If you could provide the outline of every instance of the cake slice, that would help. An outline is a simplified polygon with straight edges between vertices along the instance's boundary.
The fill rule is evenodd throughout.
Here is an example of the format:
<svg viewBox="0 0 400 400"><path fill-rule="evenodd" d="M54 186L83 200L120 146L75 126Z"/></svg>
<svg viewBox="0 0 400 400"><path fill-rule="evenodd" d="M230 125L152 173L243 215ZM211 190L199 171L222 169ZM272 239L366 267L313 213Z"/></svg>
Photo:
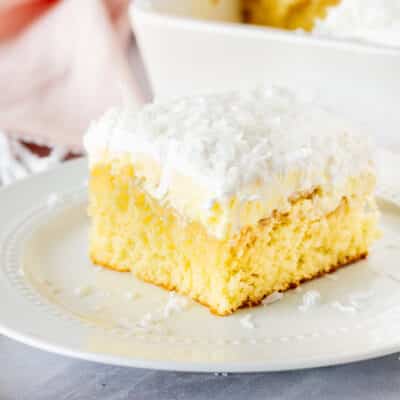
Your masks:
<svg viewBox="0 0 400 400"><path fill-rule="evenodd" d="M90 128L84 140L90 162L89 213L91 218L90 239L90 256L94 263L119 271L129 271L142 280L188 296L209 308L214 314L227 315L244 306L256 305L272 292L283 291L367 256L370 245L377 238L377 212L374 200L375 176L370 147L365 139L354 134L354 129L341 119L282 88L269 87L245 92L234 92L185 98L146 106L137 115L128 109L112 110Z"/></svg>

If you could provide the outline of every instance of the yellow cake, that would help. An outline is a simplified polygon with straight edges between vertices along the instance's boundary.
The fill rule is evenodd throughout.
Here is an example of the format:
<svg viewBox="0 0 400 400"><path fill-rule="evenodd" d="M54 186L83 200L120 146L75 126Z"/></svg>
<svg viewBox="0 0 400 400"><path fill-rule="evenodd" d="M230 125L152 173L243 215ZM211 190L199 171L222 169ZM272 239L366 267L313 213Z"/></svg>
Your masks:
<svg viewBox="0 0 400 400"><path fill-rule="evenodd" d="M367 256L369 247L377 236L377 212L373 196L375 177L369 146L347 123L285 89L267 87L246 92L235 92L191 97L149 105L136 114L127 109L113 110L91 126L85 138L90 164L90 256L94 263L120 271L130 271L140 279L188 296L209 308L214 314L227 315L241 307L258 304L269 294L295 287L301 283Z"/></svg>
<svg viewBox="0 0 400 400"><path fill-rule="evenodd" d="M328 8L339 4L341 0L242 0L243 15L245 22L261 25L293 30L298 28L308 31L312 30L316 21L325 17Z"/></svg>

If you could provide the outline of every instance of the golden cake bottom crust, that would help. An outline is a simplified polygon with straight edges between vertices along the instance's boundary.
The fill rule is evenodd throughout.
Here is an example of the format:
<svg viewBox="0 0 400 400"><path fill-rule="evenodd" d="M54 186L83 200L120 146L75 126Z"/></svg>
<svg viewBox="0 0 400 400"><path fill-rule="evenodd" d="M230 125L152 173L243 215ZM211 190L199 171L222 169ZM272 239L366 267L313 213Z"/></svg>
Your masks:
<svg viewBox="0 0 400 400"><path fill-rule="evenodd" d="M327 271L321 271L317 272L314 276L306 278L297 283L293 283L287 288L280 292L284 292L295 288L308 281L322 277L326 275L334 272L338 270L356 262L367 258L369 253L365 252L357 256L350 258L344 262L336 265L331 266ZM94 256L91 256L92 263L98 266L111 270L119 272L130 272L127 268L122 270L115 266L110 265L97 260ZM149 280L140 279L147 283L152 284L161 288L169 291L173 291L186 296L186 293L181 293L178 287L170 286L163 284L155 283ZM227 316L232 314L232 312L227 312L224 314L222 314L217 311L210 305L196 298L191 299L208 308L212 314L219 316ZM268 293L262 298L256 301L252 300L244 303L238 309L258 306L262 303L263 299L267 297L273 293Z"/></svg>

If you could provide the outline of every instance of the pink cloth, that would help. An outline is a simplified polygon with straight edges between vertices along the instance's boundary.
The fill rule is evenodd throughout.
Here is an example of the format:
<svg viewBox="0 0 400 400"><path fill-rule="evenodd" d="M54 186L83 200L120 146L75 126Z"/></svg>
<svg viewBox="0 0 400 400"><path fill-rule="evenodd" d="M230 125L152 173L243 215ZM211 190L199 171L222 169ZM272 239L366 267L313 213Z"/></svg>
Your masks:
<svg viewBox="0 0 400 400"><path fill-rule="evenodd" d="M62 146L74 151L82 151L82 135L92 119L97 117L107 109L122 102L123 94L130 93L134 102L139 106L144 100L139 88L135 83L133 71L128 61L128 47L130 31L127 15L128 0L11 0L11 4L30 4L25 14L18 9L9 18L10 24L4 26L0 21L0 128L9 134L44 144ZM0 3L0 18L4 18L8 10L1 9L4 5Z"/></svg>

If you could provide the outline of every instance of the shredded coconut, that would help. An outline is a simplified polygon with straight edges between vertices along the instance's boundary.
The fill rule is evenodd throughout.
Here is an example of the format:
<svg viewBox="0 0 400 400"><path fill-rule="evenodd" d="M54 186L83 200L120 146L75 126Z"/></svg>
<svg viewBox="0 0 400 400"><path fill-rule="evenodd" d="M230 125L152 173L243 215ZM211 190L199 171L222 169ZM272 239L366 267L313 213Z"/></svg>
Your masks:
<svg viewBox="0 0 400 400"><path fill-rule="evenodd" d="M48 195L47 200L47 205L49 209L51 209L55 207L60 200L60 196L56 193L52 193Z"/></svg>
<svg viewBox="0 0 400 400"><path fill-rule="evenodd" d="M160 322L160 317L159 319L156 315L149 312L150 313L146 313L137 323L137 326L145 330L148 330L152 328L157 324Z"/></svg>
<svg viewBox="0 0 400 400"><path fill-rule="evenodd" d="M215 200L225 205L232 196L254 199L253 195L259 195L262 202L268 200L268 196L276 191L286 198L294 193L304 191L317 186L338 191L350 176L358 176L364 172L374 172L370 146L365 136L358 133L352 125L301 95L284 88L266 86L251 90L192 96L165 103L157 102L147 105L138 113L127 108L111 110L89 128L84 141L91 165L102 159L106 153L113 160L128 154L134 162L144 157L151 159L160 169L160 179L155 183L148 180L142 185L153 196L167 198L174 180L170 178L176 174L191 178L197 188L203 188L202 206L208 210ZM280 178L296 170L301 170L301 179L291 181L289 188L285 179ZM173 205L178 211L189 210L186 206L175 201ZM215 236L224 235L215 226ZM256 191L252 190L254 183L260 183ZM240 222L234 229L240 230Z"/></svg>
<svg viewBox="0 0 400 400"><path fill-rule="evenodd" d="M163 309L162 313L164 318L168 318L174 313L183 311L188 305L188 300L185 298L178 295L173 292L169 293L169 298L166 304Z"/></svg>
<svg viewBox="0 0 400 400"><path fill-rule="evenodd" d="M332 307L342 312L349 313L355 313L357 310L354 306L350 305L345 305L337 301L336 301L332 303Z"/></svg>
<svg viewBox="0 0 400 400"><path fill-rule="evenodd" d="M337 275L336 275L333 273L328 273L326 276L326 278L333 281L337 281L338 279Z"/></svg>
<svg viewBox="0 0 400 400"><path fill-rule="evenodd" d="M125 299L129 301L136 300L139 296L140 295L136 292L128 291L124 293L124 295Z"/></svg>
<svg viewBox="0 0 400 400"><path fill-rule="evenodd" d="M315 290L309 290L303 295L302 299L302 303L299 307L299 311L305 312L319 303L321 296L319 292Z"/></svg>
<svg viewBox="0 0 400 400"><path fill-rule="evenodd" d="M240 319L240 323L244 328L249 329L253 329L255 328L255 324L254 323L252 314L246 314L245 316Z"/></svg>
<svg viewBox="0 0 400 400"><path fill-rule="evenodd" d="M359 39L371 42L393 46L400 46L400 2L397 0L342 0L338 5L330 7L325 18L316 22L313 32L317 34L329 35L334 37Z"/></svg>
<svg viewBox="0 0 400 400"><path fill-rule="evenodd" d="M283 297L283 293L278 292L274 292L268 296L267 297L263 299L262 304L264 305L268 305L276 302L281 300Z"/></svg>

